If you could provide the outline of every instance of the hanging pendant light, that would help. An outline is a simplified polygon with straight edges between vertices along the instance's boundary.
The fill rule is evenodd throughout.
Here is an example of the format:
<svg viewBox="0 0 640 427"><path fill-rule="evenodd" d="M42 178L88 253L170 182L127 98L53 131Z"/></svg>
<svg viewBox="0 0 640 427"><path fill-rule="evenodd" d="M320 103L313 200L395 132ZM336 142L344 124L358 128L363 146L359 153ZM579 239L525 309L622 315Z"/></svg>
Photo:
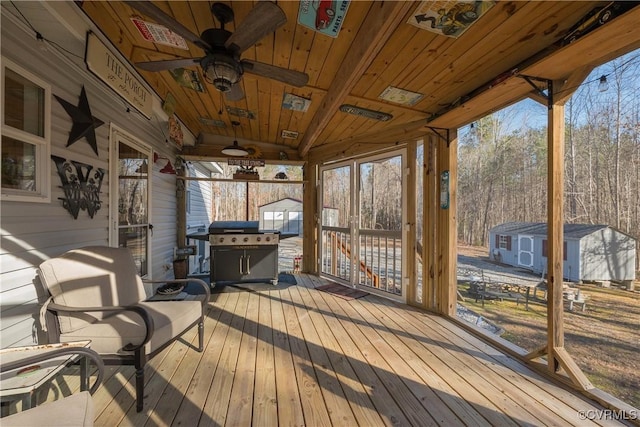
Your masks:
<svg viewBox="0 0 640 427"><path fill-rule="evenodd" d="M169 159L167 163L159 172L161 173L168 174L177 174L177 173L175 169L171 163Z"/></svg>
<svg viewBox="0 0 640 427"><path fill-rule="evenodd" d="M602 75L599 80L598 90L601 92L604 92L608 90L609 84L608 84L606 75Z"/></svg>
<svg viewBox="0 0 640 427"><path fill-rule="evenodd" d="M234 139L233 144L222 149L221 153L228 156L239 157L245 156L249 154L247 150L239 145L236 136L236 126L240 125L240 123L236 121L231 122L233 128L234 134Z"/></svg>

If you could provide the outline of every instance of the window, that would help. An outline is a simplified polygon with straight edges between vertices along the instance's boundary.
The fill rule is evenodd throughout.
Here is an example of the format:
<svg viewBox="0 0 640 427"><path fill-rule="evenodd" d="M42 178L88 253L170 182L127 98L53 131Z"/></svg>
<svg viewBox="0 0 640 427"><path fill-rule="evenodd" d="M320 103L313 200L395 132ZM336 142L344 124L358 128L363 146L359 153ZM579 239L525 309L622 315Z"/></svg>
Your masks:
<svg viewBox="0 0 640 427"><path fill-rule="evenodd" d="M507 235L496 235L496 247L509 251L511 250L512 237Z"/></svg>
<svg viewBox="0 0 640 427"><path fill-rule="evenodd" d="M51 90L49 85L3 57L2 62L2 128L1 176L2 200L21 201L50 202L50 108Z"/></svg>
<svg viewBox="0 0 640 427"><path fill-rule="evenodd" d="M542 244L541 253L542 257L548 257L548 243L546 239L544 239L543 241L542 239ZM563 261L567 261L567 243L565 240L563 243Z"/></svg>

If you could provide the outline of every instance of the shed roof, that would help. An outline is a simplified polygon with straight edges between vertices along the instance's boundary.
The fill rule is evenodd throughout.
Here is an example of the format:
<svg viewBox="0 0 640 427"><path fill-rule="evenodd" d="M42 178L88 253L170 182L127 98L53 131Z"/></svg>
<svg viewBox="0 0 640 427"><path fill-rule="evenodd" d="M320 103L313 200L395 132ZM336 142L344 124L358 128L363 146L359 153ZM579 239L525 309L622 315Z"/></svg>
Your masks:
<svg viewBox="0 0 640 427"><path fill-rule="evenodd" d="M260 208L271 205L279 203L283 201L288 200L298 203L302 204L302 202L301 200L289 197L286 197L275 201L263 204L258 206Z"/></svg>
<svg viewBox="0 0 640 427"><path fill-rule="evenodd" d="M519 222L508 222L496 226L490 229L490 232L496 233L513 234L518 234L539 235L543 236L547 235L548 231L547 223ZM614 228L607 225L599 224L564 224L564 234L565 238L581 238L606 228Z"/></svg>

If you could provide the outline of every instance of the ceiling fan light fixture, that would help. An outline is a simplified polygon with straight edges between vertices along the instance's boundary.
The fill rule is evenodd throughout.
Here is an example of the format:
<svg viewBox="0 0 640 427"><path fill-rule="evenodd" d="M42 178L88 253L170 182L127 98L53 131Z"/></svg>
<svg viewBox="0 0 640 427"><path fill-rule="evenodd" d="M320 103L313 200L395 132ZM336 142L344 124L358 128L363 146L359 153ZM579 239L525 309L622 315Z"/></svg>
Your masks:
<svg viewBox="0 0 640 427"><path fill-rule="evenodd" d="M226 92L230 91L232 86L239 82L242 72L239 63L224 55L209 55L203 59L202 66L205 71L205 75L208 81L212 83L216 89L222 92Z"/></svg>
<svg viewBox="0 0 640 427"><path fill-rule="evenodd" d="M234 140L232 145L226 147L221 150L222 154L229 156L236 157L241 157L249 155L249 151L241 146L240 147L236 138L236 127L240 125L240 122L236 121L232 121L231 123L233 130L234 136Z"/></svg>

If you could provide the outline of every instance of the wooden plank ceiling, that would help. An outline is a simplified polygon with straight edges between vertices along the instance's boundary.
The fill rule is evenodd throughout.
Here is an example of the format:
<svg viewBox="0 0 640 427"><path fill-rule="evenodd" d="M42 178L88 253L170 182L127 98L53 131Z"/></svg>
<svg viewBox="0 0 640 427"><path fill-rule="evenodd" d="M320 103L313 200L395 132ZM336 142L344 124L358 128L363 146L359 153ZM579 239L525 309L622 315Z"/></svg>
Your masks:
<svg viewBox="0 0 640 427"><path fill-rule="evenodd" d="M285 149L303 158L311 154L328 161L345 154L345 147L357 144L391 144L429 132L429 127L456 128L533 94L535 90L521 75L550 79L569 79L573 73L582 73L619 55L640 47L640 32L635 28L640 20L640 7L636 7L568 45L560 47L560 42L570 29L594 8L609 2L584 1L499 1L457 38L431 32L409 24L421 2L351 2L338 37L334 38L297 24L300 2L280 1L279 5L287 16L287 23L242 53L241 57L308 73L309 81L305 87L299 88L247 73L241 79L246 98L235 102L224 100L212 84L204 83L205 93L180 86L167 71L153 72L138 70L163 100L170 92L177 100L176 113L194 135L203 135L195 147L185 147L185 153L215 158L221 157L220 149L233 139L232 120L242 123L236 129L237 138L244 144L255 143L268 158ZM203 50L187 41L189 51L145 41L130 20L134 15L153 22L122 1L86 1L80 6L131 63L154 60L203 57ZM196 34L218 25L210 11L211 1L153 1L155 5ZM411 106L384 101L378 97L389 86L424 94L423 99ZM337 110L343 103L391 114L394 118L383 122L344 113ZM235 20L224 27L232 33L257 2L233 1L227 3L234 10ZM281 108L285 92L312 100L308 111L302 112ZM228 114L227 107L241 108L255 113L255 119L242 118ZM206 125L200 118L224 121L225 127ZM283 139L282 130L297 132L297 139ZM190 67L202 76L199 64Z"/></svg>

